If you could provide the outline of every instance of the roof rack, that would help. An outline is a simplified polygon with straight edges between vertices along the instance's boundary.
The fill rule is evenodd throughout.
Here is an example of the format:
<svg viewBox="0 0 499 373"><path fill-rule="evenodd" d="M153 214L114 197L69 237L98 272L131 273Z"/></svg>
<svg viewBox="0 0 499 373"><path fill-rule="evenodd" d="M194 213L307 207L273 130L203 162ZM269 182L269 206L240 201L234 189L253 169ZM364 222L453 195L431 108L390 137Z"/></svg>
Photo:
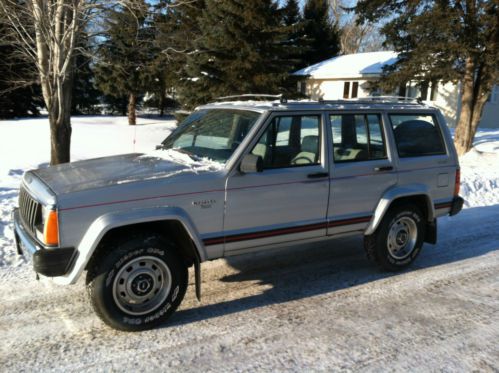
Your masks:
<svg viewBox="0 0 499 373"><path fill-rule="evenodd" d="M325 100L319 99L318 102L323 103L333 102L338 103L365 103L363 102L371 103L375 102L380 103L398 103L419 105L422 104L422 100L420 98L416 98L400 96L370 96L366 97L353 99L333 100Z"/></svg>
<svg viewBox="0 0 499 373"><path fill-rule="evenodd" d="M242 94L238 95L234 95L219 97L214 100L217 101L223 100L242 99L256 99L254 100L263 99L269 99L280 100L281 103L286 103L287 99L281 94L276 95L270 94Z"/></svg>

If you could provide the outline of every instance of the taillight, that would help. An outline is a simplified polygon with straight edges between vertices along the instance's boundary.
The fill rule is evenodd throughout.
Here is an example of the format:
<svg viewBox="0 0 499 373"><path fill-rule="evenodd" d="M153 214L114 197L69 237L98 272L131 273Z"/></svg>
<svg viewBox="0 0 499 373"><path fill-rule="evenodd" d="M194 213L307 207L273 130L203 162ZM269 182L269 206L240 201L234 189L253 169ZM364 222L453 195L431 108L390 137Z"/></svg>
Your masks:
<svg viewBox="0 0 499 373"><path fill-rule="evenodd" d="M50 210L46 218L44 226L43 238L45 245L59 245L58 224L58 219L57 212L53 210Z"/></svg>
<svg viewBox="0 0 499 373"><path fill-rule="evenodd" d="M458 196L460 191L460 178L461 180L460 173L460 169L457 169L456 172L455 177L455 181L454 196Z"/></svg>

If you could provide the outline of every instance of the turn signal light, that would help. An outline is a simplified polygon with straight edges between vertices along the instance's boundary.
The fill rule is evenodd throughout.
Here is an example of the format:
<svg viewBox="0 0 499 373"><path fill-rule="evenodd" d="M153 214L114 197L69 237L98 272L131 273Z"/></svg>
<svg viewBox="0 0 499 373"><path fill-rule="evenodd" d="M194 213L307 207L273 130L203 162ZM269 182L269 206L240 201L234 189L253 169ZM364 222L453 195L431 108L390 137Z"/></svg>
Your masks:
<svg viewBox="0 0 499 373"><path fill-rule="evenodd" d="M48 245L59 245L58 224L58 220L57 211L51 210L48 214L44 226L44 230L43 235L44 239L44 243Z"/></svg>
<svg viewBox="0 0 499 373"><path fill-rule="evenodd" d="M460 182L461 180L460 169L458 169L456 170L455 181L454 196L458 196L460 191Z"/></svg>

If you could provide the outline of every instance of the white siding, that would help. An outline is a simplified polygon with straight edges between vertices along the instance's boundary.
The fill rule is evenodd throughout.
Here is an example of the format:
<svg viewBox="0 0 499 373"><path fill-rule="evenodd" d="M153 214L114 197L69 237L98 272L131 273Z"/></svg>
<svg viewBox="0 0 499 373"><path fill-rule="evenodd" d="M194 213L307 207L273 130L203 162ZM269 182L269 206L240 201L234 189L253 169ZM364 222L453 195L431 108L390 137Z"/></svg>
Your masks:
<svg viewBox="0 0 499 373"><path fill-rule="evenodd" d="M444 115L447 121L447 124L451 127L455 127L459 116L460 106L460 94L459 85L448 83L444 85L439 84L437 96L435 101L427 101L427 103L440 109ZM499 128L499 86L496 85L495 92L493 92L491 99L485 105L479 127L486 128Z"/></svg>
<svg viewBox="0 0 499 373"><path fill-rule="evenodd" d="M453 83L449 83L443 84L439 83L437 91L436 96L434 101L425 101L428 105L436 107L440 109L446 120L449 127L455 127L457 119L457 110L459 103L459 91L458 86Z"/></svg>
<svg viewBox="0 0 499 373"><path fill-rule="evenodd" d="M307 79L306 84L306 94L313 100L317 100L321 98L325 100L332 100L343 99L344 83L346 82L350 82L350 98L351 96L353 83L356 82L359 84L357 97L360 98L369 96L368 85L368 80L364 79L349 79L345 80L339 79Z"/></svg>
<svg viewBox="0 0 499 373"><path fill-rule="evenodd" d="M499 85L495 85L494 89L492 93L491 97L484 108L480 125L481 127L494 128L499 128Z"/></svg>

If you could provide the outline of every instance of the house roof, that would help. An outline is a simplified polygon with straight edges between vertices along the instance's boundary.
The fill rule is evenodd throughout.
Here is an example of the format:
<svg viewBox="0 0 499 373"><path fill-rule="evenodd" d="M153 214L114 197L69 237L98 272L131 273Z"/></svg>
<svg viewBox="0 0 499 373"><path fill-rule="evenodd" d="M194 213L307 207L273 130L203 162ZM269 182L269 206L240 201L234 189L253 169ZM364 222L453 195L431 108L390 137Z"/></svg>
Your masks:
<svg viewBox="0 0 499 373"><path fill-rule="evenodd" d="M380 51L376 52L360 53L340 56L329 59L307 67L293 73L293 75L304 76L321 79L363 78L361 77L377 76L382 73L382 67L386 65L391 65L397 61L398 53L391 51Z"/></svg>

